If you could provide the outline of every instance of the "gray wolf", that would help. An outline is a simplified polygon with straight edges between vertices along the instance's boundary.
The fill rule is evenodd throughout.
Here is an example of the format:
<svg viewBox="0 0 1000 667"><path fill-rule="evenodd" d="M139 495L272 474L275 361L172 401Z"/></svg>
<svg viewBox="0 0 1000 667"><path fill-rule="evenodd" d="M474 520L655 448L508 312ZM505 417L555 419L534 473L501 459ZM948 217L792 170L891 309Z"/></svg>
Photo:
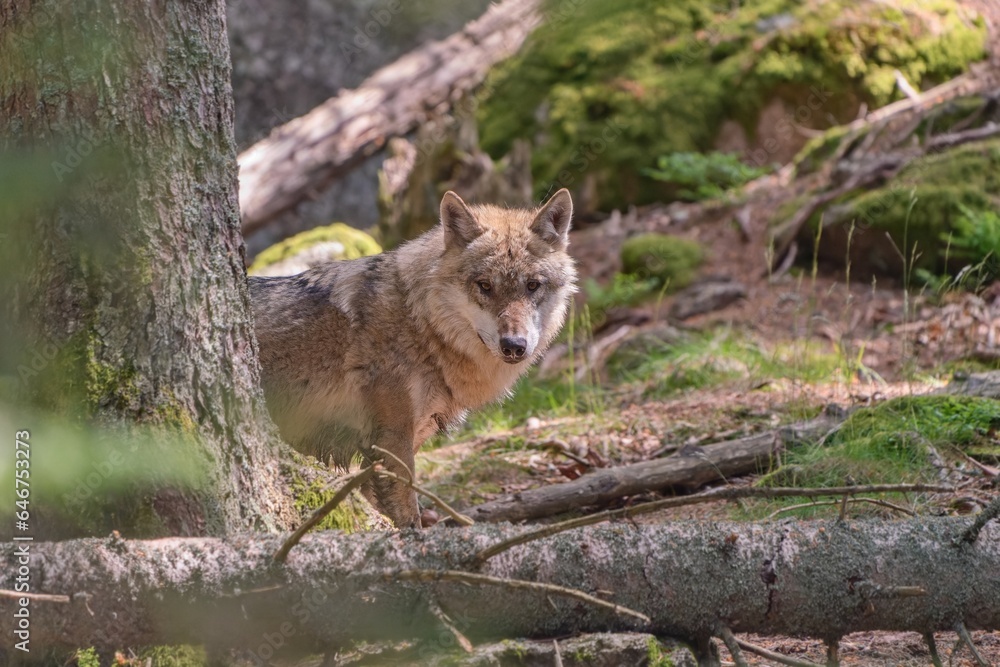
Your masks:
<svg viewBox="0 0 1000 667"><path fill-rule="evenodd" d="M345 468L357 457L367 464L381 459L386 471L413 481L415 451L433 434L461 422L468 411L508 396L515 381L543 354L563 325L577 275L567 249L572 213L571 195L563 188L536 210L508 209L490 205L468 205L452 191L445 194L440 205L440 224L416 239L381 255L321 265L294 276L248 279L267 406L284 439L303 452ZM400 528L420 526L416 494L407 484L377 476L365 493ZM384 457L376 447L392 453Z"/></svg>

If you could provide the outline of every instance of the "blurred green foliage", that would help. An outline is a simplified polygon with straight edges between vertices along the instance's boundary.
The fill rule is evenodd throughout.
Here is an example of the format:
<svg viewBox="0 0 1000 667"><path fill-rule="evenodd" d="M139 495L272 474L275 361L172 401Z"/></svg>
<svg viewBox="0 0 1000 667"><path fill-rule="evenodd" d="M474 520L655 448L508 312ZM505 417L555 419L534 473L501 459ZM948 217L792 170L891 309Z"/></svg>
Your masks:
<svg viewBox="0 0 1000 667"><path fill-rule="evenodd" d="M750 0L737 4L728 2L625 0L615 3L550 0L546 5L548 21L531 36L519 55L496 69L487 83L492 93L479 110L482 144L496 159L509 151L515 138L534 137L533 171L539 196L555 182L571 187L593 177L600 209L662 199L671 189L641 173L664 154L712 151L725 121L735 121L753 140L762 109L774 99L782 100L790 115L768 131L795 139L797 124L819 129L853 119L861 102L874 109L898 97L893 71L899 69L914 86L926 87L952 77L984 55L985 26L952 0L902 0L897 3L800 0ZM765 155L758 166L772 161Z"/></svg>
<svg viewBox="0 0 1000 667"><path fill-rule="evenodd" d="M737 155L715 152L706 154L689 152L681 152L658 157L656 169L644 169L640 172L656 180L676 186L675 198L692 201L707 199L720 198L729 190L768 173L768 169L754 167L741 162Z"/></svg>

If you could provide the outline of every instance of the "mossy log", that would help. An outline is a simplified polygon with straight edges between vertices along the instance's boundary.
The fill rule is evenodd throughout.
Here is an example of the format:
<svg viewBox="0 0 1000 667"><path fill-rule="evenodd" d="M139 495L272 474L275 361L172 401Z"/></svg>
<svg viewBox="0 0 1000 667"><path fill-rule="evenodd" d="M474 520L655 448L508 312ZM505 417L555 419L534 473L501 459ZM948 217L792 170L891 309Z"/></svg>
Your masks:
<svg viewBox="0 0 1000 667"><path fill-rule="evenodd" d="M389 137L405 135L478 87L493 64L513 54L539 21L537 0L506 0L450 38L425 45L376 72L357 88L334 97L304 116L283 125L239 156L240 202L243 233L248 235L281 213L288 210L384 146Z"/></svg>
<svg viewBox="0 0 1000 667"><path fill-rule="evenodd" d="M736 632L817 637L831 642L850 632L881 630L928 632L955 629L1000 629L1000 524L988 523L972 544L961 540L971 521L954 517L901 521L734 523L681 522L663 525L607 524L570 531L517 547L487 561L477 573L494 578L537 582L579 590L633 611L570 597L559 592L448 580L446 571L465 576L478 552L520 531L510 525L347 535L337 532L314 533L293 549L285 565L276 565L272 557L284 538L279 535L247 535L228 538L175 538L131 542L117 537L31 544L28 562L35 593L65 594L71 602L29 601L32 653L94 645L98 650L173 643L205 644L211 650L269 647L269 653L315 651L363 640L435 638L454 629L474 642L517 637L556 637L585 632L639 631L691 640L702 646L724 626ZM0 589L14 588L20 544L0 545L0 558L8 565L0 575ZM18 619L10 612L0 616L0 633L13 637Z"/></svg>

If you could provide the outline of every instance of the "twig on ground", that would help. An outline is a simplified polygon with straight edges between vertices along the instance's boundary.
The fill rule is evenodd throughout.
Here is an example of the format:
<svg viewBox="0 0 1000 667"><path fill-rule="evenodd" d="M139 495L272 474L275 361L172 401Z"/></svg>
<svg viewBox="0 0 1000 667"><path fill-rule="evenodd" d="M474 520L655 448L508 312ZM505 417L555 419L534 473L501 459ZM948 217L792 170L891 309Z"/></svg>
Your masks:
<svg viewBox="0 0 1000 667"><path fill-rule="evenodd" d="M563 441L555 438L551 438L540 443L536 443L529 444L529 448L545 451L554 451L572 460L589 469L595 467L593 463L571 451L568 445Z"/></svg>
<svg viewBox="0 0 1000 667"><path fill-rule="evenodd" d="M794 659L775 652L771 651L737 638L735 640L739 647L746 651L791 667L824 667L816 663Z"/></svg>
<svg viewBox="0 0 1000 667"><path fill-rule="evenodd" d="M472 563L477 566L494 556L518 545L548 537L555 534L580 527L620 518L628 518L669 508L723 500L751 498L804 497L852 495L860 493L911 492L953 492L955 487L924 484L884 484L874 485L820 488L752 487L724 487L688 496L669 498L624 508L601 512L553 524L529 531L500 542L477 553Z"/></svg>
<svg viewBox="0 0 1000 667"><path fill-rule="evenodd" d="M953 451L969 463L978 469L989 477L993 477L1000 476L1000 469L987 465L970 456L955 445L952 446Z"/></svg>
<svg viewBox="0 0 1000 667"><path fill-rule="evenodd" d="M864 498L852 498L845 496L846 501L852 503L867 503L892 509L910 516L916 516L916 513L904 507L878 499ZM767 521L773 519L782 513L815 506L826 506L835 505L841 502L839 499L834 501L816 501L808 503L803 503L781 508L773 512L766 517Z"/></svg>
<svg viewBox="0 0 1000 667"><path fill-rule="evenodd" d="M929 656L931 659L933 667L944 667L937 649L935 638L931 632L926 632L923 636L926 644L928 648Z"/></svg>
<svg viewBox="0 0 1000 667"><path fill-rule="evenodd" d="M631 616L649 624L651 619L646 615L626 607L597 598L582 591L553 584L513 579L508 579L455 570L405 570L396 572L386 572L385 579L392 579L430 582L447 581L478 585L490 585L516 589L540 591L575 599L613 611L618 614Z"/></svg>
<svg viewBox="0 0 1000 667"><path fill-rule="evenodd" d="M960 643L963 642L967 645L976 663L981 667L989 667L989 664L978 651L973 642L964 623L960 622L956 624L955 629L960 638Z"/></svg>
<svg viewBox="0 0 1000 667"><path fill-rule="evenodd" d="M742 654L740 647L735 637L732 632L727 626L720 624L718 628L718 634L727 647L732 657L736 667L749 667L749 666Z"/></svg>
<svg viewBox="0 0 1000 667"><path fill-rule="evenodd" d="M921 94L916 90L913 87L905 77L900 70L896 69L893 72L896 83L900 91L915 103L919 103L921 100Z"/></svg>
<svg viewBox="0 0 1000 667"><path fill-rule="evenodd" d="M376 465L370 465L351 476L335 495L321 507L313 512L311 516L287 539L273 557L276 562L283 563L286 559L290 551L301 539L305 534L319 523L342 502L348 497L350 493L370 479L376 472Z"/></svg>

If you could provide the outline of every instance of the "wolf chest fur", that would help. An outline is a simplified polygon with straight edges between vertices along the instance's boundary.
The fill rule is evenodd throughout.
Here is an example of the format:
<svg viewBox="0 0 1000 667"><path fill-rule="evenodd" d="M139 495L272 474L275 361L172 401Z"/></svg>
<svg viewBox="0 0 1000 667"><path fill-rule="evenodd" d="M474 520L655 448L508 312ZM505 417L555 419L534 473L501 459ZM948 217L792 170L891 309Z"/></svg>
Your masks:
<svg viewBox="0 0 1000 667"><path fill-rule="evenodd" d="M542 355L562 327L577 275L567 249L573 201L563 189L537 210L466 205L454 192L446 193L441 202L441 224L394 251L360 259L326 264L293 276L249 279L267 406L284 439L301 451L345 468L357 457L366 462L381 460L385 469L404 479L413 479L414 454L430 435L462 420L467 411L506 397L515 381ZM399 527L419 527L419 510L415 493L403 483L384 477L375 479L367 490L379 509Z"/></svg>

